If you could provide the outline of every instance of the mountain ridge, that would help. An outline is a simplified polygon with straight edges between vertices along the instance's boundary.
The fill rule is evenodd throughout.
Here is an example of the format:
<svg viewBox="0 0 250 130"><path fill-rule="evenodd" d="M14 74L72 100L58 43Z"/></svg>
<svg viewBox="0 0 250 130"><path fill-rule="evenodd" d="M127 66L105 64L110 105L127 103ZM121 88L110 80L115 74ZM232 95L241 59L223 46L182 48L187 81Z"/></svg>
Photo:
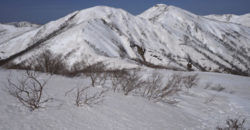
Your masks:
<svg viewBox="0 0 250 130"><path fill-rule="evenodd" d="M165 68L176 68L182 70L187 70L187 63L192 62L193 70L208 71L215 71L247 75L250 73L250 63L249 57L250 49L250 29L244 26L211 20L191 13L177 7L158 4L139 15L135 16L123 10L104 6L99 6L79 11L74 12L58 20L50 22L20 36L3 43L0 46L0 62L3 64L10 62L13 64L18 64L32 62L45 50L49 50L54 54L61 55L66 63L69 69L78 62L85 60L90 64L94 64L98 62L104 62L108 68L131 68L135 67L139 64L161 66ZM139 61L137 64L134 60Z"/></svg>
<svg viewBox="0 0 250 130"><path fill-rule="evenodd" d="M210 15L204 16L204 17L216 20L225 22L229 22L242 25L248 27L250 27L249 20L250 22L250 13L245 14L241 15L230 14L216 15L212 14L214 15Z"/></svg>

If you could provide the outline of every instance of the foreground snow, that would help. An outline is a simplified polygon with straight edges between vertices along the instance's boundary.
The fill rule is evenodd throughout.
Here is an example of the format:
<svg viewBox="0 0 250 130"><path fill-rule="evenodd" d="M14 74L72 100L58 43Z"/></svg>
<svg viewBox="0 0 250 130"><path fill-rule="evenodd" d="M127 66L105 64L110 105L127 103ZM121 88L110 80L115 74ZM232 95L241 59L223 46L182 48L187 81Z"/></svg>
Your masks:
<svg viewBox="0 0 250 130"><path fill-rule="evenodd" d="M198 86L189 90L190 91L184 90L177 95L175 95L175 99L180 102L176 104L153 103L140 96L136 96L132 94L125 96L121 93L115 93L109 90L105 95L103 102L92 106L76 107L74 104L74 93L64 94L73 88L82 87L86 86L90 83L89 79L81 77L73 78L69 78L53 75L50 79L45 89L46 97L50 97L54 100L45 104L46 108L37 110L31 112L19 103L17 99L9 95L5 87L6 79L11 74L12 78L22 76L23 71L9 70L0 69L0 129L10 129L14 130L21 129L29 130L40 129L58 129L62 130L70 129L99 130L147 130L172 130L185 129L190 130L213 129L219 125L223 125L227 118L240 117L247 119L246 127L250 128L250 78L238 76L213 73L198 73L200 78ZM151 73L153 71L159 71L166 77L176 72L170 71L145 69L143 71L144 75ZM212 90L219 85L225 88L224 90L219 92L219 91ZM91 88L97 90L104 89L101 85L100 87ZM48 79L48 75L43 74L41 78ZM191 73L182 73L185 75ZM206 85L210 83L210 87Z"/></svg>

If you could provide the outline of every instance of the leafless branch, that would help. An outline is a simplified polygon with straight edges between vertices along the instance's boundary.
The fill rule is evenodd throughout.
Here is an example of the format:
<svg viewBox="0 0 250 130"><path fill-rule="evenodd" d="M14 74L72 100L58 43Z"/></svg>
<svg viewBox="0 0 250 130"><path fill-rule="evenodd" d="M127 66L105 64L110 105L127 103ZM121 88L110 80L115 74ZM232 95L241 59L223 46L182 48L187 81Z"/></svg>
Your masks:
<svg viewBox="0 0 250 130"><path fill-rule="evenodd" d="M26 72L22 79L18 79L14 80L10 77L8 77L7 82L7 86L6 86L10 94L15 97L25 106L31 109L32 111L41 107L42 104L51 100L50 98L46 99L43 99L43 97L44 87L45 87L48 80L43 81L39 80L37 73L38 72L26 70Z"/></svg>

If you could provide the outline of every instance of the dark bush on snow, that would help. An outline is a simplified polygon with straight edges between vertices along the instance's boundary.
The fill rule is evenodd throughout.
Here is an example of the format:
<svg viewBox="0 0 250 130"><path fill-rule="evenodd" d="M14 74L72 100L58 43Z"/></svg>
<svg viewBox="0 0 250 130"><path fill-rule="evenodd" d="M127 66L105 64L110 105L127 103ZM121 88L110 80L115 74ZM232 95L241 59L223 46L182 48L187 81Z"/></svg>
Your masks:
<svg viewBox="0 0 250 130"><path fill-rule="evenodd" d="M44 98L44 89L48 80L40 80L37 72L33 71L30 71L26 70L25 76L19 79L12 79L10 76L7 80L6 89L7 87L9 94L18 99L18 101L24 105L26 107L33 111L34 110L42 107L42 105L52 99L50 98Z"/></svg>
<svg viewBox="0 0 250 130"><path fill-rule="evenodd" d="M240 118L237 118L233 119L227 119L226 122L226 126L225 127L221 127L219 126L215 128L218 130L246 130L248 129L244 127L245 123L246 123L246 119L242 119L242 121Z"/></svg>

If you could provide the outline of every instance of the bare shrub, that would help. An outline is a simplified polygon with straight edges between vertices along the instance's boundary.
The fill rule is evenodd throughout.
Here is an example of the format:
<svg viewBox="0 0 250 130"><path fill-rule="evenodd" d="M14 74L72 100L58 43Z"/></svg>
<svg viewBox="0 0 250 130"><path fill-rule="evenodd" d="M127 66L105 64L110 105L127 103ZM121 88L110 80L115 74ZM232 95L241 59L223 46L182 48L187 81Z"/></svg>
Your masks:
<svg viewBox="0 0 250 130"><path fill-rule="evenodd" d="M152 99L154 94L156 90L161 88L162 86L162 77L163 79L162 75L161 75L157 73L153 73L152 76L149 77L146 82L142 95L143 97L147 97L150 101Z"/></svg>
<svg viewBox="0 0 250 130"><path fill-rule="evenodd" d="M216 95L212 95L211 97L207 97L204 102L206 104L208 104L214 102L216 99Z"/></svg>
<svg viewBox="0 0 250 130"><path fill-rule="evenodd" d="M219 84L219 85L212 87L211 86L211 90L218 91L216 92L220 92L226 89L224 88L226 87L224 87Z"/></svg>
<svg viewBox="0 0 250 130"><path fill-rule="evenodd" d="M89 72L84 74L91 79L91 83L92 87L95 87L98 83L98 85L102 85L102 86L106 83L107 77L107 73L103 72L104 73L98 72Z"/></svg>
<svg viewBox="0 0 250 130"><path fill-rule="evenodd" d="M205 87L203 88L206 89L207 89L211 87L211 83L206 83Z"/></svg>
<svg viewBox="0 0 250 130"><path fill-rule="evenodd" d="M45 51L36 58L36 66L34 68L35 70L45 72L52 74L65 74L67 72L66 65L63 61L63 59L61 55L57 55L53 54L48 50Z"/></svg>
<svg viewBox="0 0 250 130"><path fill-rule="evenodd" d="M197 85L198 78L197 80L197 75L183 76L179 74L175 74L171 76L168 80L164 86L163 84L163 80L162 82L163 76L158 73L153 73L147 80L145 85L143 88L142 96L147 98L148 100L152 100L155 102L161 101L164 102L170 103L174 103L177 101L169 100L169 97L173 96L173 95L182 90L183 87L190 88L191 88L195 85Z"/></svg>
<svg viewBox="0 0 250 130"><path fill-rule="evenodd" d="M109 74L111 74L110 78L111 76L112 88L115 93L117 89L119 87L121 82L125 79L127 78L125 77L127 77L129 73L127 71L123 70L117 70L115 71L114 71Z"/></svg>
<svg viewBox="0 0 250 130"><path fill-rule="evenodd" d="M184 76L182 80L183 80L183 85L188 89L193 88L191 87L196 86L199 79L198 78L198 74L193 75L185 76Z"/></svg>
<svg viewBox="0 0 250 130"><path fill-rule="evenodd" d="M134 90L141 87L145 84L145 82L142 78L141 80L141 76L139 75L137 70L132 70L129 72L130 71L119 70L121 71L117 70L119 71L112 72L111 78L112 84L113 85L112 88L114 92L118 90L120 90L125 94L123 95L127 95Z"/></svg>
<svg viewBox="0 0 250 130"><path fill-rule="evenodd" d="M87 67L87 64L85 60L81 60L80 62L76 62L76 63L72 65L70 76L75 76L82 72L83 69Z"/></svg>
<svg viewBox="0 0 250 130"><path fill-rule="evenodd" d="M84 88L77 88L77 89L75 97L75 104L78 108L79 107L86 105L91 106L99 103L103 101L103 99L105 92L108 92L105 90L103 90L99 92L91 93L91 91L89 91L90 87L86 87Z"/></svg>
<svg viewBox="0 0 250 130"><path fill-rule="evenodd" d="M198 75L194 75L184 76L179 74L175 74L171 76L168 80L164 86L163 77L162 75L158 73L154 73L146 79L141 78L141 75L139 75L138 71L134 70L136 71L121 71L113 72L111 76L112 88L115 93L117 90L121 90L126 95L135 90L136 94L138 94L142 96L147 98L149 100L153 100L154 102L158 102L160 101L170 103L176 103L176 101L171 100L170 101L168 97L170 97L182 90L183 87L188 88L188 89L193 87L193 86L197 85L198 78Z"/></svg>
<svg viewBox="0 0 250 130"><path fill-rule="evenodd" d="M91 79L91 85L94 87L97 85L95 84L104 85L106 81L108 75L105 72L105 65L101 62L96 63L92 65L89 65L87 62L83 61L78 63L73 66L74 71L75 75L77 73L83 73L83 74Z"/></svg>
<svg viewBox="0 0 250 130"><path fill-rule="evenodd" d="M106 72L104 72L100 74L97 81L96 81L98 85L104 86L109 76L110 75Z"/></svg>
<svg viewBox="0 0 250 130"><path fill-rule="evenodd" d="M105 68L106 68L103 62L97 62L97 63L90 65L87 63L86 62L87 66L81 71L84 73L88 73L97 72L101 73L99 72L105 72Z"/></svg>
<svg viewBox="0 0 250 130"><path fill-rule="evenodd" d="M37 72L31 71L26 70L26 72L24 76L24 78L20 79L14 80L9 77L7 80L8 80L7 86L6 86L10 94L19 100L24 106L29 108L32 111L41 107L42 104L47 102L52 99L50 98L44 99L43 97L44 87L45 87L48 80L43 81L39 80L39 78Z"/></svg>
<svg viewBox="0 0 250 130"><path fill-rule="evenodd" d="M215 128L218 130L246 130L246 127L245 129L244 125L246 121L246 119L242 119L242 120L238 118L234 119L227 119L226 122L226 126L224 127L219 127L219 126Z"/></svg>
<svg viewBox="0 0 250 130"><path fill-rule="evenodd" d="M121 88L124 93L124 95L127 95L132 91L145 85L145 82L138 73L138 71L134 70L136 71L133 71L124 77L125 78L121 81L120 86L121 84Z"/></svg>
<svg viewBox="0 0 250 130"><path fill-rule="evenodd" d="M91 83L92 87L95 87L96 83L98 79L101 74L102 73L97 72L99 73L95 72L89 72L84 74L91 79Z"/></svg>
<svg viewBox="0 0 250 130"><path fill-rule="evenodd" d="M150 99L152 99L156 102L160 101L165 102L167 102L163 100L168 98L165 97L169 97L172 96L178 92L181 91L182 79L182 77L180 75L176 74L174 74L163 87L161 87L155 88L150 96Z"/></svg>
<svg viewBox="0 0 250 130"><path fill-rule="evenodd" d="M24 61L18 64L10 62L5 67L12 69L17 69L32 70L49 73L52 74L67 74L69 73L67 69L66 63L63 60L63 56L54 54L48 50L44 50L40 55L31 57L31 58Z"/></svg>

